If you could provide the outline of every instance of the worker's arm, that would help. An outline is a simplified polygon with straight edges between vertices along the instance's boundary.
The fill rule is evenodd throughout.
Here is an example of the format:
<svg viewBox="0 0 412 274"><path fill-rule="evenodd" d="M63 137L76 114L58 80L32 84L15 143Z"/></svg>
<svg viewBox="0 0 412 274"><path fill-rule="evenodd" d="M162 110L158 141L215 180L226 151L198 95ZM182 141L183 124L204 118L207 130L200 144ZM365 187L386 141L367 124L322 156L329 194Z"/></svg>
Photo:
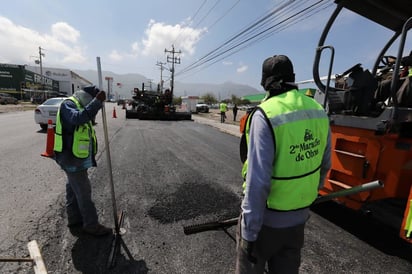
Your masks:
<svg viewBox="0 0 412 274"><path fill-rule="evenodd" d="M95 97L83 110L78 110L74 102L70 100L66 100L61 104L60 111L61 118L64 125L70 125L75 126L79 125L84 124L92 120L102 106L102 102Z"/></svg>
<svg viewBox="0 0 412 274"><path fill-rule="evenodd" d="M242 204L242 224L241 228L242 238L251 242L255 241L261 228L263 221L263 216L265 211L267 198L269 194L271 183L272 168L274 157L274 142L272 136L271 129L268 125L263 113L258 109L254 114L251 122L249 139L248 154L248 167L246 179L246 184L245 195Z"/></svg>

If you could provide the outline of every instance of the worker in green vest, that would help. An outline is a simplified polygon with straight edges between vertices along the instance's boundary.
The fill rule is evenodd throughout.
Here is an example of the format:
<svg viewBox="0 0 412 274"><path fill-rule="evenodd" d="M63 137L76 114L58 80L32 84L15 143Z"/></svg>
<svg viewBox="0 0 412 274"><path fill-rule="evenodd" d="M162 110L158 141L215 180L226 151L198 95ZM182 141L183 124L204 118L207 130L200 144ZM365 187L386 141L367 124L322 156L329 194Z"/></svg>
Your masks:
<svg viewBox="0 0 412 274"><path fill-rule="evenodd" d="M221 118L221 123L224 123L226 118L227 106L227 104L223 101L222 101L219 106L220 110Z"/></svg>
<svg viewBox="0 0 412 274"><path fill-rule="evenodd" d="M73 228L79 226L84 232L97 236L107 235L112 233L112 229L101 225L98 221L97 211L92 200L90 179L88 177L88 169L96 166L95 156L97 151L97 143L95 131L92 124L93 119L102 107L103 103L106 99L106 95L104 91L100 91L94 86L88 86L76 92L70 97L63 101L58 111L56 119L55 142L54 147L55 157L56 161L64 171L67 177L66 188L66 209L68 221L68 227Z"/></svg>
<svg viewBox="0 0 412 274"><path fill-rule="evenodd" d="M244 187L244 196L241 206L242 211L239 220L237 239L236 273L264 273L265 268L269 268L269 273L298 273L301 260L301 248L303 247L305 222L309 219L309 208L316 198L331 165L330 161L330 134L329 119L321 105L311 98L298 92L292 63L286 55L276 55L265 60L262 67L262 79L261 84L267 92L265 100L248 116L245 132L247 151L247 155L242 171L245 180Z"/></svg>

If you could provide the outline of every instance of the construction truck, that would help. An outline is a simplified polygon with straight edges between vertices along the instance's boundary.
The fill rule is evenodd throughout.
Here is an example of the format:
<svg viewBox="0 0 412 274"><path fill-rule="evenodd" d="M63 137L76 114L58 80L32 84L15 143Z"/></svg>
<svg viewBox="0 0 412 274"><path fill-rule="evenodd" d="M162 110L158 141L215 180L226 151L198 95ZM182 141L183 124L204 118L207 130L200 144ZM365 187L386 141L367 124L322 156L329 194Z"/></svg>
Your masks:
<svg viewBox="0 0 412 274"><path fill-rule="evenodd" d="M132 100L129 104L129 106L126 110L126 119L155 120L191 120L191 111L177 111L175 106L173 104L173 94L171 90L167 89L163 92L145 90L144 85L142 85L142 89L134 88L133 93Z"/></svg>
<svg viewBox="0 0 412 274"><path fill-rule="evenodd" d="M319 192L322 196L377 180L382 182L384 187L334 199L338 203L355 210L363 210L399 229L401 238L412 244L412 52L405 47L407 35L412 26L412 0L335 0L336 7L322 33L316 51L313 69L314 81L323 95L323 104L329 116L332 134L332 167L326 179L324 188ZM351 11L380 25L391 31L393 35L380 51L371 70L364 69L359 62L344 72L332 74L335 49L333 45L324 45L335 19L346 9ZM322 55L329 61L329 74L325 84L321 79L319 71ZM388 53L392 46L398 51L395 56ZM335 76L334 85L331 84L331 75ZM353 44L362 43L355 40ZM330 54L323 53L330 50ZM377 46L371 43L371 47Z"/></svg>

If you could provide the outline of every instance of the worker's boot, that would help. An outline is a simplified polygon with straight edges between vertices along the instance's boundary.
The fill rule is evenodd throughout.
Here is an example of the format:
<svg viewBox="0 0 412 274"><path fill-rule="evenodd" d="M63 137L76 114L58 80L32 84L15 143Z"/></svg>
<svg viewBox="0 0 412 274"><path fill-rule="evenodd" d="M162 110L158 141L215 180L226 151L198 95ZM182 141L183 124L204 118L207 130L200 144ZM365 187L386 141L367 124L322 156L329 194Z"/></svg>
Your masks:
<svg viewBox="0 0 412 274"><path fill-rule="evenodd" d="M98 223L98 224L90 226L83 227L83 231L86 233L96 236L102 236L107 235L113 233L113 230Z"/></svg>

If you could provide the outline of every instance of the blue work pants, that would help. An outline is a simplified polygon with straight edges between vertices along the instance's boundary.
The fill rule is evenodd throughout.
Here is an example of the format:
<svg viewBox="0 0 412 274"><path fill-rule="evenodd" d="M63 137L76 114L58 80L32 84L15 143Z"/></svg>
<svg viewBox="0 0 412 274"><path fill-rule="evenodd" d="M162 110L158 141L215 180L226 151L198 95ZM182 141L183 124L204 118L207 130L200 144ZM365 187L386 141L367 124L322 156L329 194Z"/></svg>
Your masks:
<svg viewBox="0 0 412 274"><path fill-rule="evenodd" d="M237 240L237 253L235 274L261 274L265 273L265 268L267 265L269 274L281 274L285 273L292 274L298 274L301 261L301 252L304 242L304 230L305 224L298 225L293 227L285 228L274 228L263 225L256 241L254 244L253 255L257 260L256 265L250 262L246 253L240 246L241 228L240 230L241 217L239 220L236 236Z"/></svg>
<svg viewBox="0 0 412 274"><path fill-rule="evenodd" d="M67 176L66 191L66 207L68 218L68 224L83 223L83 226L92 226L97 224L98 220L97 211L93 201L92 202L91 186L90 181L88 175L87 169L81 171L75 172L65 172Z"/></svg>

